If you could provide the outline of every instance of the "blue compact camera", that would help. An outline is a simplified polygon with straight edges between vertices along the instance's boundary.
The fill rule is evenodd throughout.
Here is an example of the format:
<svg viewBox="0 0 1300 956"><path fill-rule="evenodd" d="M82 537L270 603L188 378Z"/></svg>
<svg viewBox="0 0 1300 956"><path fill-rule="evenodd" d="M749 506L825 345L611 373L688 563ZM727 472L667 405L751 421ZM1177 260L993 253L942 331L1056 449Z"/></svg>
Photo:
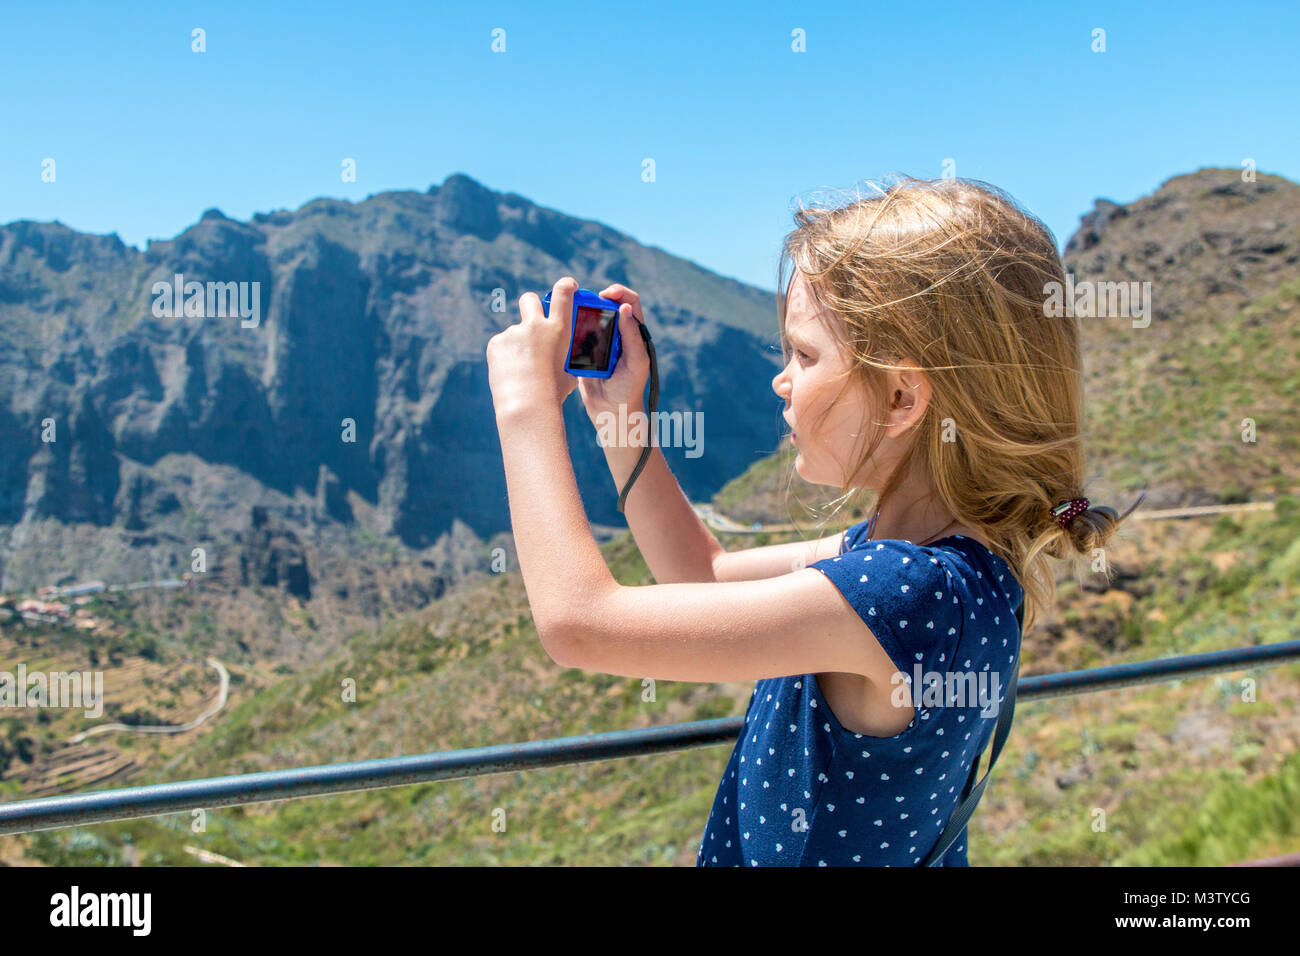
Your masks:
<svg viewBox="0 0 1300 956"><path fill-rule="evenodd" d="M578 289L573 295L572 337L564 368L572 375L582 377L609 378L614 372L621 353L621 339L618 326L619 303L603 298L588 290ZM551 294L549 291L541 300L544 312L548 317Z"/></svg>

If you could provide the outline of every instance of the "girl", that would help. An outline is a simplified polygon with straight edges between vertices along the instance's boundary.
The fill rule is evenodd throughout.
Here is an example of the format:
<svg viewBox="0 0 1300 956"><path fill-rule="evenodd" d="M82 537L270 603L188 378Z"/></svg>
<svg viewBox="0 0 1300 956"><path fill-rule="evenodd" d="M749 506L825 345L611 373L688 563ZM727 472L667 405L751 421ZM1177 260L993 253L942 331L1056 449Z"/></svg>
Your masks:
<svg viewBox="0 0 1300 956"><path fill-rule="evenodd" d="M625 502L627 522L657 584L626 588L613 579L590 532L567 452L560 405L576 386L594 425L601 413L642 406L649 359L635 323L645 320L638 294L616 283L599 294L619 302L625 357L611 379L577 379L563 371L576 281L567 276L554 285L549 319L533 292L520 298L521 321L490 339L487 355L519 563L540 639L559 665L631 677L683 681L757 681L742 731L723 775L698 852L698 865L917 865L927 858L958 803L973 762L987 744L1020 647L1017 607L1029 628L1056 596L1047 557L1072 558L1077 571L1124 519L1083 499L1081 356L1076 319L1049 317L1043 303L1065 274L1050 230L996 188L972 181L900 179L875 194L834 209L799 209L778 267L778 322L785 366L771 384L783 403L800 477L841 490L841 508L870 492L875 502L870 519L816 540L727 552L701 522L656 447ZM641 454L641 446L604 448L616 488L622 488ZM964 829L940 860L943 865L968 865Z"/></svg>

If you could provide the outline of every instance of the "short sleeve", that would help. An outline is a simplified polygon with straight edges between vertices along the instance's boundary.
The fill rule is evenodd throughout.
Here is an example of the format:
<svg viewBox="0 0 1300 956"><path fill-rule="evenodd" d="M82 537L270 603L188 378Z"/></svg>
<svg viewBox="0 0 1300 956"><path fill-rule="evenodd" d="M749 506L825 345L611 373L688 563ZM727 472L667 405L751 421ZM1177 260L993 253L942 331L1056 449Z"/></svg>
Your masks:
<svg viewBox="0 0 1300 956"><path fill-rule="evenodd" d="M809 565L824 574L836 587L864 621L901 672L910 676L918 665L925 671L949 671L962 629L962 607L953 586L951 571L929 550L902 540L882 540Z"/></svg>

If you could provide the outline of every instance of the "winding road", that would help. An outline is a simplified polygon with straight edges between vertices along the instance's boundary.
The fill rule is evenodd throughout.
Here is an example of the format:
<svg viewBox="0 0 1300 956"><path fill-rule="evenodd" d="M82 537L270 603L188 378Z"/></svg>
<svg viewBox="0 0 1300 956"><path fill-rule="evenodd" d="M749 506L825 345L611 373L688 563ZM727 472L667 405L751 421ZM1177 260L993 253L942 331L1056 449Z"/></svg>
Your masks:
<svg viewBox="0 0 1300 956"><path fill-rule="evenodd" d="M162 733L169 734L183 733L193 730L221 711L227 702L230 677L228 672L222 663L214 658L208 657L204 663L217 670L220 678L220 685L217 700L194 719L182 725L131 725L120 723L113 723L94 727L70 738L69 743L78 743L89 737L110 732Z"/></svg>

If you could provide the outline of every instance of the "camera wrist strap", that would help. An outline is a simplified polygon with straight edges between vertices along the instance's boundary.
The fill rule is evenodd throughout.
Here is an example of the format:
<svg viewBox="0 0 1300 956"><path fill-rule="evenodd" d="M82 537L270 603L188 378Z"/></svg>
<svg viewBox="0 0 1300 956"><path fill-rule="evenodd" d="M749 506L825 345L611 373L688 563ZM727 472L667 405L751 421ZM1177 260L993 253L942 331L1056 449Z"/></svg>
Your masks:
<svg viewBox="0 0 1300 956"><path fill-rule="evenodd" d="M657 405L659 386L656 355L649 331L644 322L637 318L638 328L647 350L650 363L650 388L647 442L632 473L620 493L617 507L619 512L623 514L628 493L644 468L650 455L655 433L654 416Z"/></svg>

